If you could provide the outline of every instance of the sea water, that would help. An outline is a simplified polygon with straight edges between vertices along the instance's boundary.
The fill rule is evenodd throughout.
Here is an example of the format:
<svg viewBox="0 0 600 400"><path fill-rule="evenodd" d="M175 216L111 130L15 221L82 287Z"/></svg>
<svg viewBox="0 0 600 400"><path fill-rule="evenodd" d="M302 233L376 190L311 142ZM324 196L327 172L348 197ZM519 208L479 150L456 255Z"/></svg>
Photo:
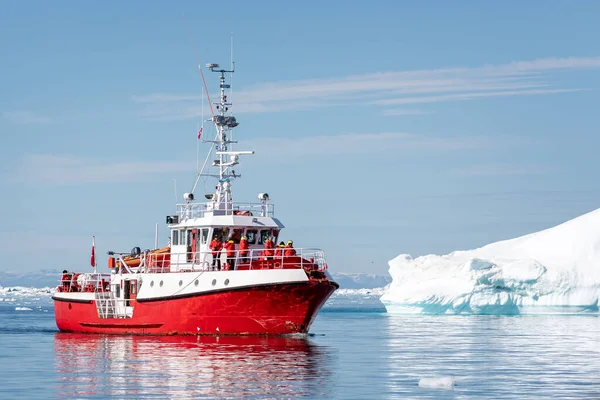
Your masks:
<svg viewBox="0 0 600 400"><path fill-rule="evenodd" d="M331 299L316 319L309 335L293 337L153 337L88 335L61 333L56 330L51 302L46 297L24 300L4 299L0 303L0 398L15 399L95 398L175 399L194 398L239 398L388 399L465 399L600 398L600 319L596 316L558 315L532 316L413 316L389 315L374 298L339 296Z"/></svg>

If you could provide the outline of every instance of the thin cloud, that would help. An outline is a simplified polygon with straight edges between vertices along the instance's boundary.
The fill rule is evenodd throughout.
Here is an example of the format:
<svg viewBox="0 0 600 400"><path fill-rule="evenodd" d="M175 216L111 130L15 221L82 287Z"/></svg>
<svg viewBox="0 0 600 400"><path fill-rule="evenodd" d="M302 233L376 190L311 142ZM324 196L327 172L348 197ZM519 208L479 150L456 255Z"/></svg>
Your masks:
<svg viewBox="0 0 600 400"><path fill-rule="evenodd" d="M430 112L422 111L423 110L403 109L386 109L381 112L382 115L387 116L404 116L425 115L430 114Z"/></svg>
<svg viewBox="0 0 600 400"><path fill-rule="evenodd" d="M50 155L44 154L31 154L24 156L14 175L8 181L15 182L32 182L54 186L73 185L92 183L146 182L155 180L158 175L183 171L195 171L195 165L191 163L162 161L162 162L141 162L130 161L109 163L98 160L92 160L83 157Z"/></svg>
<svg viewBox="0 0 600 400"><path fill-rule="evenodd" d="M52 122L51 118L39 115L31 111L21 110L17 111L12 111L2 112L2 118L13 124L23 125L30 124L43 124Z"/></svg>
<svg viewBox="0 0 600 400"><path fill-rule="evenodd" d="M494 176L505 176L528 175L537 175L555 172L555 168L541 165L525 165L503 164L486 164L482 165L476 165L465 168L451 170L451 172L456 175L469 176L475 177L479 176L483 177Z"/></svg>
<svg viewBox="0 0 600 400"><path fill-rule="evenodd" d="M437 137L404 133L366 133L362 134L350 134L293 138L265 138L250 140L245 147L255 150L259 154L272 154L272 157L278 157L278 161L293 162L304 157L311 157L327 155L352 154L373 154L374 152L387 151L417 150L426 151L457 151L473 149L493 148L498 145L497 141L487 137ZM511 142L511 138L504 138L503 142L508 146ZM516 137L514 142L520 141Z"/></svg>
<svg viewBox="0 0 600 400"><path fill-rule="evenodd" d="M489 97L557 94L577 91L582 89L556 87L556 79L551 79L553 73L575 70L600 68L600 57L541 58L529 61L513 61L507 64L452 68L383 72L349 76L340 78L316 79L280 82L258 85L233 92L235 113L257 113L300 110L339 106L357 105L402 104L461 101ZM146 95L135 95L132 99L143 106L142 116L146 118L163 119L181 119L196 118L202 114L200 95L184 94L153 93ZM414 96L424 93L431 96ZM208 106L204 113L208 116Z"/></svg>
<svg viewBox="0 0 600 400"><path fill-rule="evenodd" d="M247 141L243 148L254 150L258 154L271 154L271 161L282 163L293 162L309 157L320 157L344 154L372 154L376 152L421 151L459 151L496 148L500 145L497 140L485 136L440 137L397 132L387 133L354 133L338 135L291 138L261 138ZM54 186L77 185L95 183L119 183L150 182L172 173L194 171L196 167L195 163L188 162L166 161L147 162L143 161L126 161L108 162L97 159L68 155L30 154L23 157L13 173L6 181L10 183L33 183ZM514 137L503 137L502 146L522 145L525 139ZM471 171L456 171L462 174L480 174L486 170L478 169Z"/></svg>
<svg viewBox="0 0 600 400"><path fill-rule="evenodd" d="M514 61L502 68L498 68L499 70L518 71L539 71L550 70L571 69L600 68L600 57L568 57L566 58L552 58L538 59L530 61Z"/></svg>
<svg viewBox="0 0 600 400"><path fill-rule="evenodd" d="M552 94L574 92L584 90L582 89L552 89L548 90L532 90L510 91L476 93L464 93L447 95L435 96L406 97L402 98L381 100L373 102L374 104L383 105L415 104L454 101L461 101L484 97L497 97L516 96L529 95Z"/></svg>

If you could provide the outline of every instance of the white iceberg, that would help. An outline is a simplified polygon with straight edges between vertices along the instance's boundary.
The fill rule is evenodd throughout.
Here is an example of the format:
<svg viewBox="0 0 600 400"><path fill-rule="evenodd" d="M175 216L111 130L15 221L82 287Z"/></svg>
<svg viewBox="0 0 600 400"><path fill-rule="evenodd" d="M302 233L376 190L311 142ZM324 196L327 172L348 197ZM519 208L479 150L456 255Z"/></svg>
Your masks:
<svg viewBox="0 0 600 400"><path fill-rule="evenodd" d="M453 252L447 255L427 255L413 259L410 255L402 254L389 262L389 272L393 280L385 289L381 299L388 313L466 314L518 314L541 313L598 313L598 300L600 296L600 208L589 213L552 228L513 239L493 243L474 250Z"/></svg>

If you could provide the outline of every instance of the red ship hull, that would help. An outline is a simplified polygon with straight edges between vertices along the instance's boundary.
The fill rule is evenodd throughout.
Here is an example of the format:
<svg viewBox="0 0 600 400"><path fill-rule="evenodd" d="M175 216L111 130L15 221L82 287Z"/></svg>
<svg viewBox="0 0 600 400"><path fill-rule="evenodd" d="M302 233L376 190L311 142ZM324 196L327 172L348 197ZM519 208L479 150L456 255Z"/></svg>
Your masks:
<svg viewBox="0 0 600 400"><path fill-rule="evenodd" d="M130 301L134 309L132 318L100 318L94 301L73 301L55 298L55 315L57 327L62 331L69 332L116 334L171 335L179 334L188 335L275 335L307 332L317 314L325 302L339 286L333 281L310 281L305 282L257 286L219 292L201 293L179 298L135 300Z"/></svg>

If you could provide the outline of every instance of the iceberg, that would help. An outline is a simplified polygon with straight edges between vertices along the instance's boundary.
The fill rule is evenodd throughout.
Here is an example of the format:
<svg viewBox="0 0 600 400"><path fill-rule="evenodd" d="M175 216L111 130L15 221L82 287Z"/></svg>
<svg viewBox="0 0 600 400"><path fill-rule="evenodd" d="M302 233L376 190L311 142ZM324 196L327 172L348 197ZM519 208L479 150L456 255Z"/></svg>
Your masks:
<svg viewBox="0 0 600 400"><path fill-rule="evenodd" d="M600 296L600 208L551 228L516 238L493 243L474 250L456 251L446 255L429 255L413 258L407 254L401 254L389 262L389 271L392 281L384 290L380 299L388 313L463 314L496 314L503 315L565 313L599 313L598 300Z"/></svg>

